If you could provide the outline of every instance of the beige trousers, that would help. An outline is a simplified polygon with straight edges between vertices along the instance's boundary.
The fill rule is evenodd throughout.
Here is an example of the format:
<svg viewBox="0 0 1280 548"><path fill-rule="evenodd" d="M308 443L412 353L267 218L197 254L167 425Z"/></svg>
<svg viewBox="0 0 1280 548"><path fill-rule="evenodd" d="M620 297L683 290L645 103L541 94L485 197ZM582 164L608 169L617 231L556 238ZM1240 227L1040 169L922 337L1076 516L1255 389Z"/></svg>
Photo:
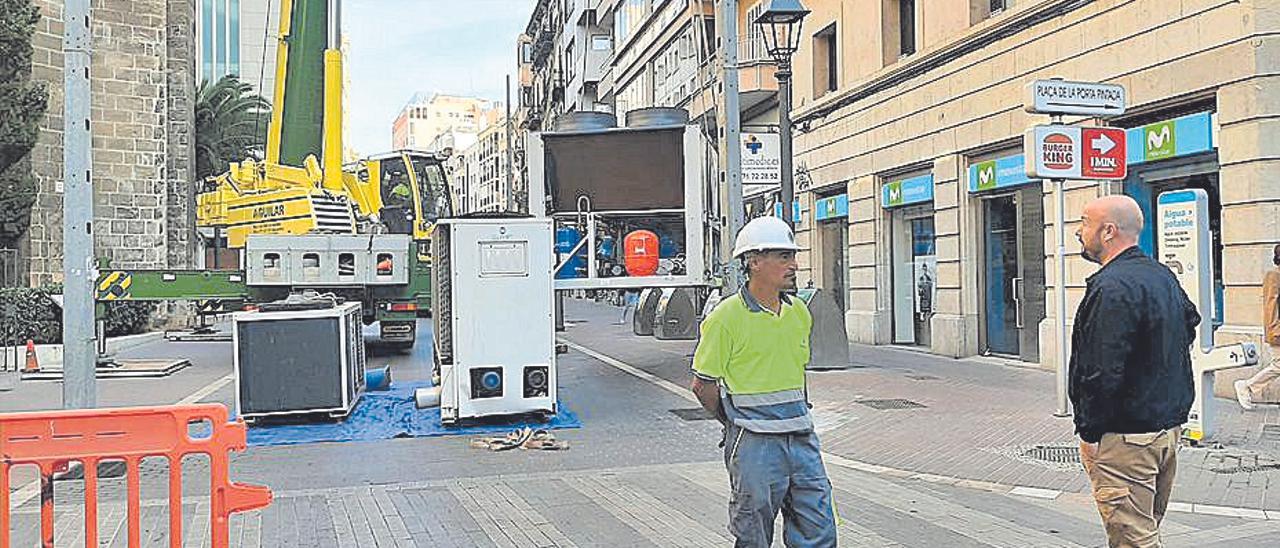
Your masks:
<svg viewBox="0 0 1280 548"><path fill-rule="evenodd" d="M1246 381L1253 399L1260 399L1266 386L1275 379L1280 378L1280 346L1276 346L1272 345L1270 349L1270 363L1262 368L1250 378Z"/></svg>
<svg viewBox="0 0 1280 548"><path fill-rule="evenodd" d="M1107 433L1101 438L1094 460L1083 459L1111 548L1134 548L1163 547L1158 530L1168 505L1176 471L1180 426L1159 432L1138 434L1121 434Z"/></svg>

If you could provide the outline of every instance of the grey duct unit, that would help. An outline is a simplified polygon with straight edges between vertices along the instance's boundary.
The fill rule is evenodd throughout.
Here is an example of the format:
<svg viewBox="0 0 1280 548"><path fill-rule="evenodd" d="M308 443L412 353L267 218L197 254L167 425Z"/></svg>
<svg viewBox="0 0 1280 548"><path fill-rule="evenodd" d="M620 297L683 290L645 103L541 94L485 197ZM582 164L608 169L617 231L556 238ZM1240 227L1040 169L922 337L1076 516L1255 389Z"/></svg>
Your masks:
<svg viewBox="0 0 1280 548"><path fill-rule="evenodd" d="M365 347L363 342L360 303L352 302L328 308L237 313L234 317L233 335L236 390L236 407L240 416L249 419L278 415L326 413L332 416L345 416L354 408L365 388Z"/></svg>
<svg viewBox="0 0 1280 548"><path fill-rule="evenodd" d="M699 326L695 295L693 290L688 288L664 288L657 306L653 323L653 333L656 338L662 340L692 340L697 338Z"/></svg>
<svg viewBox="0 0 1280 548"><path fill-rule="evenodd" d="M641 293L633 315L633 334L641 336L652 336L654 333L654 325L655 317L662 291L660 288L646 288Z"/></svg>
<svg viewBox="0 0 1280 548"><path fill-rule="evenodd" d="M682 126L688 124L690 120L689 112L685 109L666 107L650 107L628 111L625 116L626 126L630 128L646 128L670 126Z"/></svg>
<svg viewBox="0 0 1280 548"><path fill-rule="evenodd" d="M822 289L808 289L799 291L799 295L807 305L813 321L810 337L811 360L807 368L811 370L845 369L850 366L849 345L843 310L838 305L831 291Z"/></svg>
<svg viewBox="0 0 1280 548"><path fill-rule="evenodd" d="M613 128L617 126L617 119L612 113L591 111L576 111L563 114L555 120L555 131L560 132L588 131Z"/></svg>

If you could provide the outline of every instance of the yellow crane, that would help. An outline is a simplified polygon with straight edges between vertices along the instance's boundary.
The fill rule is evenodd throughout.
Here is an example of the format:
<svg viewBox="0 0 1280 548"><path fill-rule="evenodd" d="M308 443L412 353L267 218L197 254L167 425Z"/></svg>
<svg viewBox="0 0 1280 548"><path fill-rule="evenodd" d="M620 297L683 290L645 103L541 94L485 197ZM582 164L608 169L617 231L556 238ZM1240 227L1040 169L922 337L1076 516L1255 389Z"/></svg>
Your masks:
<svg viewBox="0 0 1280 548"><path fill-rule="evenodd" d="M243 248L249 235L350 234L372 232L412 234L415 240L428 239L435 219L452 213L452 202L443 167L444 156L418 151L400 151L371 157L343 170L342 54L339 47L340 0L282 0L275 87L263 161L247 160L230 164L228 171L205 181L197 197L197 225L224 231L229 248Z"/></svg>

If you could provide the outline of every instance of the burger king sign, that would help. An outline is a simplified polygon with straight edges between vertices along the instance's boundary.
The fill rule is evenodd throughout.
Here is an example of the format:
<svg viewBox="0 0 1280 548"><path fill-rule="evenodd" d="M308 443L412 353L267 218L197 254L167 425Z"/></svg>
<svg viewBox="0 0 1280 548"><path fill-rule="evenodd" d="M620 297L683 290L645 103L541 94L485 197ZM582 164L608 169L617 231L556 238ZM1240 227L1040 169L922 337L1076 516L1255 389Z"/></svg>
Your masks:
<svg viewBox="0 0 1280 548"><path fill-rule="evenodd" d="M1050 179L1081 179L1081 166L1082 144L1080 127L1053 125L1044 125L1030 128L1025 137L1024 149L1030 157L1026 163L1028 176L1033 178Z"/></svg>

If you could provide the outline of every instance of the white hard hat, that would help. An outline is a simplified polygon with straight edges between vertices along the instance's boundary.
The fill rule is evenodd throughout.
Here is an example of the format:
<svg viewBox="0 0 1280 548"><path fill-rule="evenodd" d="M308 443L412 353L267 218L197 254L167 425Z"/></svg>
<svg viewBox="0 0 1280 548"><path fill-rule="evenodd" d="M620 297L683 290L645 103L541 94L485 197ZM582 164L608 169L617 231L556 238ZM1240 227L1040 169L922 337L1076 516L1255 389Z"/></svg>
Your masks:
<svg viewBox="0 0 1280 548"><path fill-rule="evenodd" d="M737 235L733 252L733 258L740 258L743 254L754 251L771 250L786 250L797 251L801 248L796 244L792 230L783 220L772 216L764 216L753 219L744 226Z"/></svg>

